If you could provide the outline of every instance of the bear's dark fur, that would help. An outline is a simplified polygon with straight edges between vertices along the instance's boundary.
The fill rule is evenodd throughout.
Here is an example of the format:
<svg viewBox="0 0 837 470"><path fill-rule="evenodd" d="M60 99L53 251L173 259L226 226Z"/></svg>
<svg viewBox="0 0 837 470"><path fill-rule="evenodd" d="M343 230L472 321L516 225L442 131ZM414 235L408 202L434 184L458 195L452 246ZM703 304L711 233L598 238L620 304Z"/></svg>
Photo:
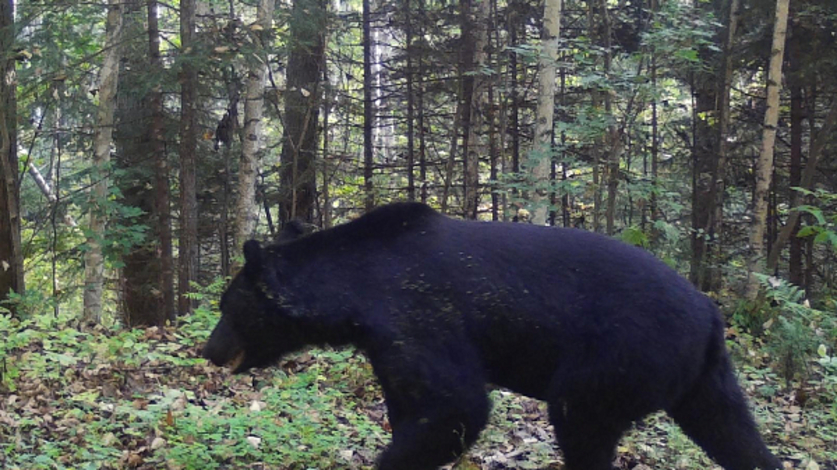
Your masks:
<svg viewBox="0 0 837 470"><path fill-rule="evenodd" d="M761 441L725 349L722 319L712 302L676 273L647 252L590 232L519 224L468 222L448 218L421 204L405 203L388 205L345 225L263 248L253 240L244 246L246 263L221 299L221 319L203 353L217 365L231 364L235 372L271 365L287 353L309 345L355 345L366 353L383 388L393 433L392 443L379 458L379 470L431 470L454 460L477 439L490 411L485 384L492 383L546 402L568 470L609 470L618 440L631 423L656 410L664 410L716 461L727 470L781 469L781 465Z"/></svg>

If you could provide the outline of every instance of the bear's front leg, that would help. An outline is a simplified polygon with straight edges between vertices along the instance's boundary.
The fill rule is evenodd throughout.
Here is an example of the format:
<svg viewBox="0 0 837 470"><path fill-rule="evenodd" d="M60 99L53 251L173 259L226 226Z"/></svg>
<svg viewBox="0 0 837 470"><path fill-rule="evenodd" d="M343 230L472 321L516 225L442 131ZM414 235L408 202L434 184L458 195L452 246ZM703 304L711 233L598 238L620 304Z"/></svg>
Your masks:
<svg viewBox="0 0 837 470"><path fill-rule="evenodd" d="M411 351L407 355L390 350L383 361L372 361L383 388L393 432L392 444L379 457L377 470L434 470L457 459L474 443L487 421L490 406L482 371L478 364L464 359L470 355L433 354L428 351Z"/></svg>
<svg viewBox="0 0 837 470"><path fill-rule="evenodd" d="M393 436L391 445L383 452L378 461L378 470L434 470L455 460L474 443L487 420L489 405L484 391L478 399L463 407L427 409L426 413L414 414L393 424ZM452 397L454 402L460 402L459 397Z"/></svg>

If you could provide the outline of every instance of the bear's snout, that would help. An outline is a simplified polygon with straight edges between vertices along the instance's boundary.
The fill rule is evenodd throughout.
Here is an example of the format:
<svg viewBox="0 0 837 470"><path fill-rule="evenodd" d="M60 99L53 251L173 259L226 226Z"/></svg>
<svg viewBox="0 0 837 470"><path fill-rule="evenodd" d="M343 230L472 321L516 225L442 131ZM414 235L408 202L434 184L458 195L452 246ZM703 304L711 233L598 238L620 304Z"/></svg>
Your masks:
<svg viewBox="0 0 837 470"><path fill-rule="evenodd" d="M203 350L202 356L217 366L222 367L229 364L232 369L236 369L243 362L245 354L239 337L231 327L226 319L223 316L213 331Z"/></svg>

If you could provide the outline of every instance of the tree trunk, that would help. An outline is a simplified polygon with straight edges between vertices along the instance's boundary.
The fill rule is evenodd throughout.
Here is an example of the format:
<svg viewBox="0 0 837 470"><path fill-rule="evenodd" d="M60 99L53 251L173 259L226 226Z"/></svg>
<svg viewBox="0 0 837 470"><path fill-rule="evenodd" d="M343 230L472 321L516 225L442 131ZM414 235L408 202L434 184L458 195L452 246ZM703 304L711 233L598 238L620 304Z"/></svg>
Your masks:
<svg viewBox="0 0 837 470"><path fill-rule="evenodd" d="M787 27L789 0L777 0L771 54L767 82L767 109L765 113L762 136L762 147L756 167L756 184L753 205L753 216L750 235L750 258L748 262L748 268L749 276L746 293L746 299L755 300L759 291L759 282L753 274L759 272L765 272L764 260L765 252L765 231L767 223L767 216L768 194L771 184L774 149L779 110L779 95L782 82L782 68Z"/></svg>
<svg viewBox="0 0 837 470"><path fill-rule="evenodd" d="M256 204L255 191L260 145L264 98L264 87L268 65L265 50L270 34L275 0L260 0L257 12L256 28L251 30L259 51L248 59L249 66L245 94L242 152L239 163L238 186L235 217L234 255L240 254L244 243L254 235L256 219ZM288 94L299 93L299 89Z"/></svg>
<svg viewBox="0 0 837 470"><path fill-rule="evenodd" d="M482 141L487 126L485 114L486 103L485 98L486 78L483 74L487 57L485 49L488 43L487 23L489 15L489 0L464 0L462 4L463 38L463 63L465 70L463 77L464 104L463 127L465 138L463 148L463 167L464 177L463 206L464 218L476 219L479 203L479 158L487 152ZM473 1L479 2L475 9Z"/></svg>
<svg viewBox="0 0 837 470"><path fill-rule="evenodd" d="M499 211L499 195L496 186L496 182L499 175L499 167L500 153L498 147L497 107L495 105L495 90L499 83L500 73L495 72L491 77L487 85L487 96L488 102L487 111L487 115L489 139L489 161L491 201L491 220L496 221L500 220ZM487 51L487 62L490 67L495 65L494 61L494 57L492 53L493 47L500 45L499 32L495 20L497 12L497 0L491 0L487 26L489 31L494 33L493 45L489 44Z"/></svg>
<svg viewBox="0 0 837 470"><path fill-rule="evenodd" d="M600 218L602 202L602 196L600 163L601 151L600 153L601 141L598 137L594 142L593 146L589 150L592 163L592 182L594 194L593 197L593 204L592 231L596 232L600 232ZM587 5L588 28L590 29L590 34L595 34L594 32L597 27L596 23L595 12L596 4L590 0ZM598 110L601 105L598 87L594 86L591 89L591 109Z"/></svg>
<svg viewBox="0 0 837 470"><path fill-rule="evenodd" d="M20 230L19 195L16 127L17 115L15 88L15 63L13 55L5 52L13 50L15 37L14 32L13 0L0 0L0 301L6 300L10 290L19 294L24 293L24 277ZM11 305L13 315L15 313Z"/></svg>
<svg viewBox="0 0 837 470"><path fill-rule="evenodd" d="M708 279L710 243L711 217L715 210L711 187L717 165L718 153L715 146L717 134L716 104L717 90L714 73L696 73L693 82L694 107L693 114L693 155L692 219L690 279L692 283L702 290L707 290L709 284Z"/></svg>
<svg viewBox="0 0 837 470"><path fill-rule="evenodd" d="M571 218L569 190L565 185L562 190L561 201L562 227L571 227ZM567 144L567 137L566 132L563 128L560 135L561 151L561 179L564 184L568 180ZM567 71L565 66L562 66L560 73L560 103L562 109L566 109L567 103L567 94L566 81ZM562 59L566 56L562 54ZM566 111L562 111L564 114Z"/></svg>
<svg viewBox="0 0 837 470"><path fill-rule="evenodd" d="M520 89L519 65L517 53L513 48L510 52L510 61L509 70L510 74L511 114L510 118L511 122L509 131L511 134L511 170L516 180L520 178ZM517 0L511 0L509 4L509 9L511 12L509 15L508 24L510 47L514 48L519 45L518 30L518 15L514 13L518 7ZM519 208L516 204L512 209L512 214L504 213L504 217L516 217ZM516 199L519 192L515 185L511 192L514 199Z"/></svg>
<svg viewBox="0 0 837 470"><path fill-rule="evenodd" d="M418 112L417 120L419 137L419 169L420 191L420 201L427 204L428 194L427 167L426 154L426 138L425 125L424 102L425 85L424 84L424 62L426 51L425 44L423 40L418 53L417 87L418 86L416 101ZM420 18L424 18L424 0L417 0ZM424 28L422 27L419 32L420 36L424 38Z"/></svg>
<svg viewBox="0 0 837 470"><path fill-rule="evenodd" d="M607 130L606 142L607 156L607 182L606 233L612 236L615 232L616 199L618 187L620 164L620 140L613 113L613 90L606 90L604 96L605 114L609 122ZM604 47L604 69L605 77L609 80L611 72L612 51L611 26L610 16L608 10L607 0L601 0L600 5L602 21L602 43Z"/></svg>
<svg viewBox="0 0 837 470"><path fill-rule="evenodd" d="M319 108L320 104L320 79L325 44L326 12L322 0L295 0L290 25L291 42L288 63L283 137L284 141L281 157L281 175L280 220L282 224L295 218L313 223L313 210L316 194L316 163Z"/></svg>
<svg viewBox="0 0 837 470"><path fill-rule="evenodd" d="M789 41L789 64L791 68L788 78L791 102L790 111L790 159L788 200L790 207L797 207L800 195L794 188L801 186L802 168L804 104L802 73L800 59L801 53L800 46L802 27L794 24ZM790 226L789 275L789 282L801 287L803 282L802 247L803 240L797 237L801 224L797 216L796 223ZM774 253L772 247L770 253Z"/></svg>
<svg viewBox="0 0 837 470"><path fill-rule="evenodd" d="M107 216L101 205L107 200L108 188L108 175L113 139L113 130L119 72L121 34L123 26L121 0L110 0L106 28L105 51L100 77L96 123L93 140L93 167L91 173L94 181L90 196L89 218L87 248L84 259L85 265L85 288L83 298L83 307L82 322L87 325L94 325L99 323L101 319L104 278L104 260L102 250L102 244Z"/></svg>
<svg viewBox="0 0 837 470"><path fill-rule="evenodd" d="M149 134L154 163L154 181L155 229L159 242L158 256L160 265L159 282L163 313L172 325L175 320L172 245L172 236L170 218L170 192L169 175L164 136L163 94L161 85L156 83L150 92L150 101L151 117ZM163 67L160 56L160 35L158 21L158 1L148 0L148 25L150 69L155 76L163 76ZM185 186L181 184L182 192Z"/></svg>
<svg viewBox="0 0 837 470"><path fill-rule="evenodd" d="M414 78L415 76L413 68L414 61L413 57L414 53L413 44L413 30L411 4L410 0L404 0L404 6L405 23L404 28L405 32L406 78L407 108L406 112L407 126L407 197L409 201L415 201L416 197L415 188L415 174L414 170L415 162L415 144L414 133L415 111Z"/></svg>
<svg viewBox="0 0 837 470"><path fill-rule="evenodd" d="M148 89L150 63L147 57L147 51L141 42L128 41L123 43L120 77L117 95L117 124L115 137L117 165L121 171L116 182L124 197L124 204L139 211L138 215L127 218L120 223L126 226L142 225L151 229L123 256L124 266L121 272L122 312L125 325L129 327L155 325L163 325L167 319L163 304L161 280L161 263L158 254L161 249L153 187L147 183L156 174L151 143L151 94L136 91ZM123 15L123 37L139 37L146 33L143 29L142 5L138 0L122 1Z"/></svg>
<svg viewBox="0 0 837 470"><path fill-rule="evenodd" d="M526 170L535 189L531 194L531 222L536 225L546 225L549 211L550 195L549 182L552 154L552 141L556 72L561 16L561 0L546 0L544 6L542 40L541 39L542 50L539 60L538 97L533 149L529 154L526 164Z"/></svg>
<svg viewBox="0 0 837 470"><path fill-rule="evenodd" d="M329 162L330 158L329 144L331 139L330 120L330 112L334 97L327 66L323 65L323 102L322 141L322 151L321 170L323 178L322 185L322 206L319 211L320 223L320 227L324 229L331 228L332 224L330 188L331 173Z"/></svg>
<svg viewBox="0 0 837 470"><path fill-rule="evenodd" d="M180 219L178 283L178 313L182 316L191 313L195 302L188 297L192 290L191 283L197 280L198 262L198 215L197 192L197 124L196 111L198 78L197 71L190 58L194 48L195 20L195 0L182 0L180 23L182 61L181 78L181 99L180 136Z"/></svg>
<svg viewBox="0 0 837 470"><path fill-rule="evenodd" d="M652 90L651 142L650 156L651 158L651 195L649 203L650 207L650 218L653 226L658 219L658 205L657 201L658 183L659 141L658 97L657 76L657 52L652 49L651 63L650 67ZM658 9L659 5L657 0L651 0L652 20L656 19ZM652 240L656 238L657 231L656 226L652 232Z"/></svg>
<svg viewBox="0 0 837 470"><path fill-rule="evenodd" d="M372 72L372 49L370 0L362 0L363 44L363 67L364 71L363 86L363 99L364 121L363 125L364 169L365 211L369 211L374 207L375 203L373 188L373 138L372 131L374 123L374 115L372 95L372 85L373 81Z"/></svg>
<svg viewBox="0 0 837 470"><path fill-rule="evenodd" d="M457 101L454 114L454 120L451 132L451 137L449 154L445 164L443 179L443 185L440 209L443 214L448 214L449 200L451 196L451 189L453 185L456 156L458 154L460 131L462 127L462 117L464 113L463 108L461 80L460 81L460 89L457 95Z"/></svg>
<svg viewBox="0 0 837 470"><path fill-rule="evenodd" d="M690 281L703 291L710 291L719 284L715 276L719 274L715 254L717 253L715 223L718 213L717 202L722 195L718 180L724 176L719 173L722 150L719 146L721 133L720 122L723 118L720 107L724 97L719 95L725 88L725 74L727 66L731 67L731 63L719 59L714 47L702 47L699 51L700 58L703 63L708 64L707 68L691 72L691 84L693 100L692 121L693 144L692 151L692 216ZM712 1L699 5L705 14L721 15L721 1ZM725 44L729 43L734 23L730 23ZM713 43L721 44L722 36L713 34ZM728 15L729 21L734 21L734 15Z"/></svg>
<svg viewBox="0 0 837 470"><path fill-rule="evenodd" d="M736 35L738 16L739 0L730 0L726 38L724 48L721 80L719 84L718 123L718 135L716 144L717 152L717 158L710 183L710 194L711 204L707 229L710 243L706 250L704 269L703 289L707 291L716 291L721 288L722 275L720 268L721 241L720 236L723 229L723 209L726 186L726 174L730 118L730 95L733 71L732 51Z"/></svg>

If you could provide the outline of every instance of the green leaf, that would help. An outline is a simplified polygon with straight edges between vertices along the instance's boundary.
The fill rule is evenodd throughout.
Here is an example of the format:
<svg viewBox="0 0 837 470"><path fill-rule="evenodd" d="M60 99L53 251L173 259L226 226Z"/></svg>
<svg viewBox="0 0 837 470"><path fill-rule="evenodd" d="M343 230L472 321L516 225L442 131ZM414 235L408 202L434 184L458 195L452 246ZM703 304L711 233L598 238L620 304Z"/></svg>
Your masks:
<svg viewBox="0 0 837 470"><path fill-rule="evenodd" d="M801 228L797 234L797 237L802 238L807 237L813 235L817 233L817 228L813 226L805 226Z"/></svg>

